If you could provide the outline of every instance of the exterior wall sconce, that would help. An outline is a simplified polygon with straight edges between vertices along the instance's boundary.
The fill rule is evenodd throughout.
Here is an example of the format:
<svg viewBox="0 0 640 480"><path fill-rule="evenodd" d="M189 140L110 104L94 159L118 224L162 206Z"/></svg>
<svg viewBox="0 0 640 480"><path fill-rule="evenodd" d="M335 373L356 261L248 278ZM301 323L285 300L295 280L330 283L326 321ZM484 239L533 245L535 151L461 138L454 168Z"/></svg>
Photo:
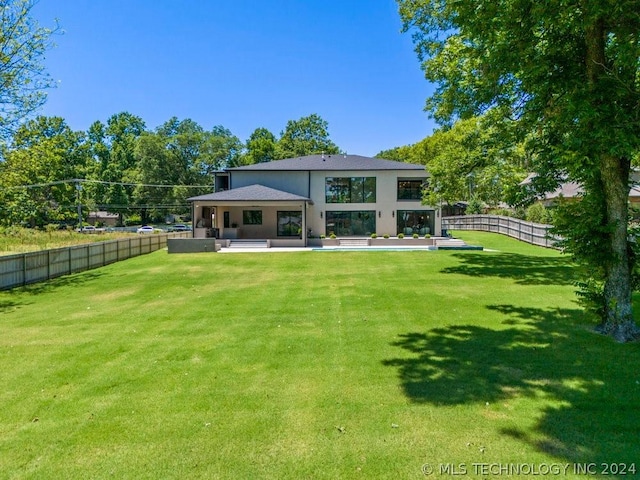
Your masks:
<svg viewBox="0 0 640 480"><path fill-rule="evenodd" d="M378 217L381 218L381 211L378 211Z"/></svg>
<svg viewBox="0 0 640 480"><path fill-rule="evenodd" d="M392 216L394 219L395 215L395 211L392 211Z"/></svg>
<svg viewBox="0 0 640 480"><path fill-rule="evenodd" d="M323 213L324 212L320 211L320 216L321 220L323 217Z"/></svg>

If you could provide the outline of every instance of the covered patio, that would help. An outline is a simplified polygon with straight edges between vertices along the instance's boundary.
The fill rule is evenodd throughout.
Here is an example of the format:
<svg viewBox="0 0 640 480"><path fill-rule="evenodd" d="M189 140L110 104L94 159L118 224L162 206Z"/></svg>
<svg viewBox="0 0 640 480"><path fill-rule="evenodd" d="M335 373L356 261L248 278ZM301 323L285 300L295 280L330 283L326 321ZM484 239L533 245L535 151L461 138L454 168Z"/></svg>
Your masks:
<svg viewBox="0 0 640 480"><path fill-rule="evenodd" d="M307 247L309 230L307 223L308 211L313 204L312 199L256 184L249 186L188 198L192 204L193 232L194 238L217 238L225 245L234 240L243 241L255 240L266 241L269 246L279 247Z"/></svg>

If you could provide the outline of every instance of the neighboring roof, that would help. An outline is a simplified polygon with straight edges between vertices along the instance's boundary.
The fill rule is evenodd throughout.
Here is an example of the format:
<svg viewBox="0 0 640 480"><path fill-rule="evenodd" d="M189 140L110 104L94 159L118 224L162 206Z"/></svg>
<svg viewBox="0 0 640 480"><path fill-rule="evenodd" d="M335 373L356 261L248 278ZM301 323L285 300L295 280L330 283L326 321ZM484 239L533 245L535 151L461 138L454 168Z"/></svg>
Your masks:
<svg viewBox="0 0 640 480"><path fill-rule="evenodd" d="M563 198L574 198L584 193L582 186L576 182L569 182L565 183L562 183L557 189L552 192L547 192L542 199L545 200L551 200L562 197ZM640 187L632 186L629 192L629 197L633 197L635 198L640 197ZM519 185L526 185L531 182L525 183L527 179Z"/></svg>
<svg viewBox="0 0 640 480"><path fill-rule="evenodd" d="M88 216L92 218L119 218L119 215L105 211L92 211L90 212L89 212Z"/></svg>
<svg viewBox="0 0 640 480"><path fill-rule="evenodd" d="M247 186L193 197L186 199L189 201L209 201L232 202L255 201L303 201L312 202L309 198L293 194L261 185L256 184Z"/></svg>
<svg viewBox="0 0 640 480"><path fill-rule="evenodd" d="M230 171L314 171L337 170L425 170L425 166L415 164L361 156L357 155L347 155L339 154L329 155L326 154L322 155L312 155L273 161L232 168L227 169Z"/></svg>
<svg viewBox="0 0 640 480"><path fill-rule="evenodd" d="M583 192L581 185L576 182L568 182L560 185L554 192L550 192L546 194L545 199L553 199L561 197L566 198L572 198L577 196Z"/></svg>

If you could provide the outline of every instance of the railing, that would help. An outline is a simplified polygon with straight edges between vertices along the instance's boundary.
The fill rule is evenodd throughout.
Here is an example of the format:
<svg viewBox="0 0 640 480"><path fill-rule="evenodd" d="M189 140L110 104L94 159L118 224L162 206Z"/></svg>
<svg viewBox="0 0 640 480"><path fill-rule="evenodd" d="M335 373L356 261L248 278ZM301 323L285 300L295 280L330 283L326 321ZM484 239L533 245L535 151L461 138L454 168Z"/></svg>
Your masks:
<svg viewBox="0 0 640 480"><path fill-rule="evenodd" d="M4 290L48 280L65 275L84 271L96 268L137 256L149 253L166 247L168 237L174 238L191 236L191 232L180 232L182 233L145 235L109 241L99 242L47 250L4 256L0 256L0 290Z"/></svg>
<svg viewBox="0 0 640 480"><path fill-rule="evenodd" d="M549 234L550 225L540 224L525 221L511 217L492 215L466 215L462 216L451 216L442 218L442 228L449 230L475 230L493 232L503 234L534 245L549 247L553 247L558 238Z"/></svg>

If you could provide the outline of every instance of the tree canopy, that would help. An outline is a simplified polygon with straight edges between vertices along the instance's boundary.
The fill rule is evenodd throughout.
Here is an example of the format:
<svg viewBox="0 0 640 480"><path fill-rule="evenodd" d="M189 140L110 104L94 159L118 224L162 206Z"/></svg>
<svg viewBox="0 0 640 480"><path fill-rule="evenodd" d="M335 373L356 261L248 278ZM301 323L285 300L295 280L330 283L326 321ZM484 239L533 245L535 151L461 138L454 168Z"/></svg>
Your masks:
<svg viewBox="0 0 640 480"><path fill-rule="evenodd" d="M572 249L585 228L584 215L575 215L561 232L569 240L566 244L576 259L586 265L596 284L600 283L600 330L624 341L638 337L639 331L633 319L631 297L635 262L628 241L627 215L631 160L640 147L640 93L639 89L640 29L640 3L636 0L584 0L539 2L515 0L477 0L468 2L431 0L397 0L405 31L411 32L427 79L437 84L436 92L427 100L427 108L441 123L450 124L457 120L489 113L496 123L509 122L517 125L521 140L526 139L538 188L549 190L562 181L572 180L580 183L585 191L583 206L588 208L588 230L593 248Z"/></svg>
<svg viewBox="0 0 640 480"><path fill-rule="evenodd" d="M36 111L46 100L45 90L56 84L45 71L42 61L45 52L52 47L51 36L60 30L57 25L52 28L41 27L32 17L31 12L36 0L0 0L0 139L8 139L18 126L19 122Z"/></svg>
<svg viewBox="0 0 640 480"><path fill-rule="evenodd" d="M152 131L147 128L143 118L128 112L120 112L108 118L106 122L96 121L84 132L72 132L62 118L41 116L24 124L13 135L12 142L1 149L0 176L0 225L23 224L41 227L50 223L76 223L78 203L82 203L84 214L89 210L103 210L119 214L121 223L128 217L134 217L141 222L163 221L167 213L188 214L187 197L212 191L214 172L226 168L274 160L290 148L300 155L339 151L328 138L327 123L316 114L288 123L282 138L278 139L265 128L257 128L245 143L221 124L207 130L192 120L173 117ZM281 142L289 147L281 149Z"/></svg>
<svg viewBox="0 0 640 480"><path fill-rule="evenodd" d="M15 148L4 153L5 160L0 163L0 218L4 224L22 224L33 226L66 221L76 218L76 184L59 182L65 179L85 178L88 172L89 156L83 132L72 132L61 117L37 117L25 123L17 130L14 141ZM23 188L22 185L34 185L30 188Z"/></svg>
<svg viewBox="0 0 640 480"><path fill-rule="evenodd" d="M279 139L277 145L277 155L279 159L296 157L319 153L334 154L340 153L339 147L330 140L328 130L328 123L315 113L297 120L289 120Z"/></svg>

